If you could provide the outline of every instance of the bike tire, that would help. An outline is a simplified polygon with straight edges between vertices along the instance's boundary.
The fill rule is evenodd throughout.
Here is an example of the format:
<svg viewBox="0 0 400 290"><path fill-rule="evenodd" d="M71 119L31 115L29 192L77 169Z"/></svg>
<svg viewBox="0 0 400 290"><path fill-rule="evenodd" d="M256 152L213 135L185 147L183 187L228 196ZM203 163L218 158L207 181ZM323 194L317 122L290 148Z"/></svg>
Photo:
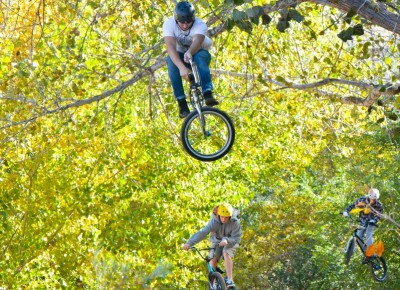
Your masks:
<svg viewBox="0 0 400 290"><path fill-rule="evenodd" d="M371 259L369 263L370 270L373 277L376 281L381 282L385 281L387 277L387 267L385 259L382 257L375 257L373 258L369 258Z"/></svg>
<svg viewBox="0 0 400 290"><path fill-rule="evenodd" d="M183 146L186 152L193 157L201 161L214 161L223 157L229 152L233 145L235 138L235 129L233 123L228 115L224 112L216 108L210 107L203 107L201 111L206 123L206 128L207 136L204 135L200 122L198 113L196 110L191 112L185 119L182 125L181 132L181 138Z"/></svg>
<svg viewBox="0 0 400 290"><path fill-rule="evenodd" d="M223 277L220 273L216 272L211 272L213 273L209 273L209 290L227 290L227 289L224 278Z"/></svg>
<svg viewBox="0 0 400 290"><path fill-rule="evenodd" d="M350 238L347 244L346 249L345 257L344 261L345 265L349 265L348 264L354 252L355 248L355 240L354 238Z"/></svg>

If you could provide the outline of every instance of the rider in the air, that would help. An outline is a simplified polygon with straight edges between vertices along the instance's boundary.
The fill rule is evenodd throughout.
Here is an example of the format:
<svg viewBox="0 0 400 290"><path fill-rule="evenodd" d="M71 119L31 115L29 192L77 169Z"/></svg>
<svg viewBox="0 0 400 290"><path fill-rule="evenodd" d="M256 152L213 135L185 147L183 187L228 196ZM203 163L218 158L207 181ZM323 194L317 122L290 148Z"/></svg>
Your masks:
<svg viewBox="0 0 400 290"><path fill-rule="evenodd" d="M173 89L174 94L179 106L179 117L184 118L190 113L183 88L182 77L188 80L190 71L189 59L193 59L197 64L204 98L207 106L214 106L219 103L212 95L213 86L209 67L211 59L209 51L212 44L211 39L207 36L208 28L204 21L195 16L195 9L193 5L186 1L177 3L174 12L174 16L167 19L163 25L163 36L166 46L168 54L167 60L168 72Z"/></svg>

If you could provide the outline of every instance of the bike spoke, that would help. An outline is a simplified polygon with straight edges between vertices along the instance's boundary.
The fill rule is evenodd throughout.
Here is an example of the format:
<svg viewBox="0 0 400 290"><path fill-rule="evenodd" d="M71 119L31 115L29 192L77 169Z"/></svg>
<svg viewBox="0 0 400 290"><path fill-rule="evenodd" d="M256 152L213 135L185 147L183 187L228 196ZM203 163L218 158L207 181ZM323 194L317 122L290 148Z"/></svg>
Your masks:
<svg viewBox="0 0 400 290"><path fill-rule="evenodd" d="M229 151L233 143L234 137L234 129L231 121L225 114L218 110L213 108L208 108L202 111L202 114L204 122L204 128L197 113L187 120L182 131L182 138L184 147L192 156L201 160L208 161L214 160L222 157Z"/></svg>

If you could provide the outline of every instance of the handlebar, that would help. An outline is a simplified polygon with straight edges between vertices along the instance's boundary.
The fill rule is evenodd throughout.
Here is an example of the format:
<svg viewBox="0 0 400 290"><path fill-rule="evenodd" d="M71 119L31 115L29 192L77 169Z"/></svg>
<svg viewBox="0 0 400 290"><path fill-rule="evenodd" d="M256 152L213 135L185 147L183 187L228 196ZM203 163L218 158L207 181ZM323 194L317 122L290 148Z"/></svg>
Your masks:
<svg viewBox="0 0 400 290"><path fill-rule="evenodd" d="M189 250L192 250L198 253L202 258L203 259L207 261L207 259L208 259L206 255L204 255L200 252L205 251L215 250L215 248L209 247L201 249L196 248L198 247L193 246L189 248L191 249Z"/></svg>

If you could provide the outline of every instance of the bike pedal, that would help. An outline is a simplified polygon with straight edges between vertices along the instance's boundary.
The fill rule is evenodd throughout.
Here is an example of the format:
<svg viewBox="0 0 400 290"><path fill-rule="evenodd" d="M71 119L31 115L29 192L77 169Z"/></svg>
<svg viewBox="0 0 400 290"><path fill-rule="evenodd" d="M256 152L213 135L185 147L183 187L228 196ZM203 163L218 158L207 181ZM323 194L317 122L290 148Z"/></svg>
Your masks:
<svg viewBox="0 0 400 290"><path fill-rule="evenodd" d="M217 272L223 274L225 273L225 271L221 269L221 268L217 266L216 269Z"/></svg>

